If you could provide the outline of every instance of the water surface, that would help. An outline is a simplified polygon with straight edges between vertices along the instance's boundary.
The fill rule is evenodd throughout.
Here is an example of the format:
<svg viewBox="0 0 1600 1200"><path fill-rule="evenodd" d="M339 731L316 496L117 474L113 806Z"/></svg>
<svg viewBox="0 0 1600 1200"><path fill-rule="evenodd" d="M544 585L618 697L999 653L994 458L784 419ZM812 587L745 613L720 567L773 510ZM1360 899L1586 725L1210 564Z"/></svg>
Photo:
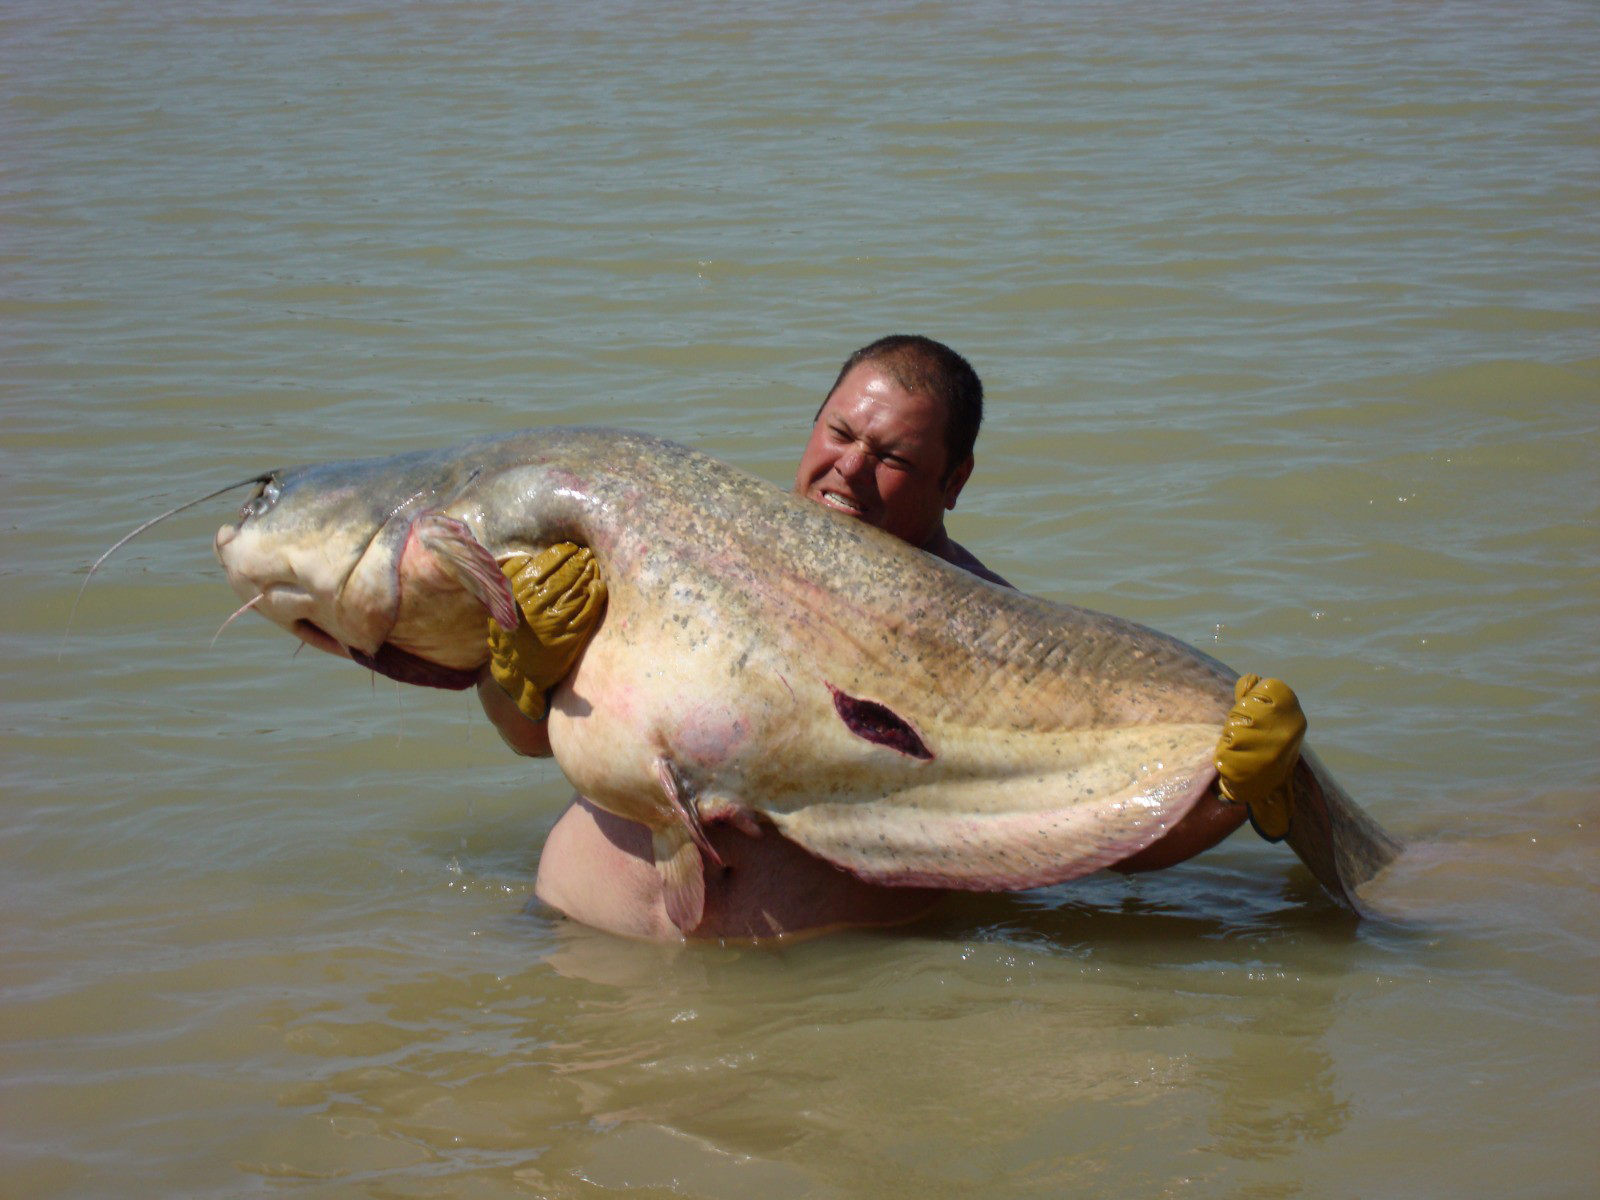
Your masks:
<svg viewBox="0 0 1600 1200"><path fill-rule="evenodd" d="M127 3L19 0L0 11L0 209L4 585L0 1153L8 1194L32 1196L1577 1196L1595 1178L1597 701L1597 247L1600 18L1592 5L783 4ZM916 929L767 949L642 947L571 926L529 902L541 842L567 795L556 768L512 759L465 698L401 691L247 619L207 645L234 602L208 549L228 499L179 518L124 550L90 585L59 658L66 615L87 563L133 523L208 488L287 462L413 449L527 425L578 421L640 428L695 444L782 485L837 362L869 337L903 328L948 339L987 380L991 415L952 531L1023 588L1143 620L1301 691L1323 759L1414 852L1373 893L1383 918L1351 923L1283 852L1244 834L1177 871L961 901Z"/></svg>

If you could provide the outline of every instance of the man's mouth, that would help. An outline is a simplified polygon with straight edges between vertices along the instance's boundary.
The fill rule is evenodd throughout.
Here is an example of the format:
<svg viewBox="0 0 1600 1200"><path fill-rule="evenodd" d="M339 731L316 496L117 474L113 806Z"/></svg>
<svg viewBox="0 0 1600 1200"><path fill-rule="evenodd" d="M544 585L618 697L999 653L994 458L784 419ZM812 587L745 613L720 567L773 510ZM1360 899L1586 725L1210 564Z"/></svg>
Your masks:
<svg viewBox="0 0 1600 1200"><path fill-rule="evenodd" d="M861 516L865 510L862 505L849 497L832 490L824 490L820 492L821 501L824 505L853 516Z"/></svg>

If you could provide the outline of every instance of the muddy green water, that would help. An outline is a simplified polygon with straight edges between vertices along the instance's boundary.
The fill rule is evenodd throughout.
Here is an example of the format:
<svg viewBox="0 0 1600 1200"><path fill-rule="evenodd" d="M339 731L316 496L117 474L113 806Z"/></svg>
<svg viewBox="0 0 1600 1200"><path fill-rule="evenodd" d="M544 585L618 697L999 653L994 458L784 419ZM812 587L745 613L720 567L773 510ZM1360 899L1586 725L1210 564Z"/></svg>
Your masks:
<svg viewBox="0 0 1600 1200"><path fill-rule="evenodd" d="M1600 358L1600 13L1593 4L896 4L134 3L10 0L0 14L0 348L3 358L0 590L0 1193L8 1197L1562 1197L1592 1195L1597 1171L1597 914ZM533 424L590 421L674 436L784 483L836 362L867 338L899 328L943 336L971 357L990 385L990 421L953 532L1023 588L1131 616L1298 686L1324 760L1413 851L1371 894L1385 916L1357 925L1332 908L1287 854L1245 833L1178 871L962 901L914 930L765 949L642 947L583 930L528 902L541 843L567 793L555 767L512 759L465 697L400 690L247 618L208 644L233 605L208 541L238 500L221 499L131 544L90 584L59 658L68 609L88 562L135 522L206 489L281 463L410 449Z"/></svg>

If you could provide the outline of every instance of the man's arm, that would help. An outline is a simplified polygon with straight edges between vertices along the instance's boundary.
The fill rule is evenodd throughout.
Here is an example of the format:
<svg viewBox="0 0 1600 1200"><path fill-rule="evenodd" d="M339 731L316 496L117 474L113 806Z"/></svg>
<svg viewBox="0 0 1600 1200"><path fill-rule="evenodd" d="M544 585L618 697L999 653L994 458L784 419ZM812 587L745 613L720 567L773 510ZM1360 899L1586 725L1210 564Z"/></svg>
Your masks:
<svg viewBox="0 0 1600 1200"><path fill-rule="evenodd" d="M506 745L519 755L531 757L549 757L552 752L549 741L547 723L543 720L534 720L525 715L514 700L504 691L487 671L477 684L477 693L484 712Z"/></svg>

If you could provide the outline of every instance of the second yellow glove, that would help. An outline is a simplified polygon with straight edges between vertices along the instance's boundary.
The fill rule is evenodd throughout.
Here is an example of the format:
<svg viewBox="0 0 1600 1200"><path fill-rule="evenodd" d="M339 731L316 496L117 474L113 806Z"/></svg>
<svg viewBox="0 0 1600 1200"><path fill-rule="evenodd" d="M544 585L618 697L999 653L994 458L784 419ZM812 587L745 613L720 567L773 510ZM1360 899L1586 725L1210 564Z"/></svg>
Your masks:
<svg viewBox="0 0 1600 1200"><path fill-rule="evenodd" d="M1236 701L1228 715L1215 753L1222 799L1247 805L1256 831L1269 841L1280 841L1288 832L1292 816L1290 780L1308 724L1293 689L1281 681L1245 674L1235 684Z"/></svg>
<svg viewBox="0 0 1600 1200"><path fill-rule="evenodd" d="M500 565L511 585L521 616L517 629L507 633L492 618L488 624L491 675L525 715L536 722L547 716L547 692L567 674L601 617L608 593L591 550L569 542L558 543L533 556L513 555Z"/></svg>

